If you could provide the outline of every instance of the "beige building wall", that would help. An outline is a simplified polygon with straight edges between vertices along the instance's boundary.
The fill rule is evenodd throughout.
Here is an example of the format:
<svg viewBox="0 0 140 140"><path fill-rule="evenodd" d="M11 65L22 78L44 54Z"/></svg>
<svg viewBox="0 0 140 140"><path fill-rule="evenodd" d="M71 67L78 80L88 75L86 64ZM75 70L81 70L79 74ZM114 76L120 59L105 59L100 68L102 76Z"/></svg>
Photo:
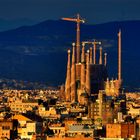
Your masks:
<svg viewBox="0 0 140 140"><path fill-rule="evenodd" d="M109 138L121 138L121 124L107 124L106 127L106 137Z"/></svg>
<svg viewBox="0 0 140 140"><path fill-rule="evenodd" d="M34 135L36 131L36 126L34 122L30 122L28 123L25 124L25 127L21 128L18 128L18 133L20 133L21 138L31 139L33 137L33 133ZM29 134L30 131L31 134Z"/></svg>
<svg viewBox="0 0 140 140"><path fill-rule="evenodd" d="M135 136L135 124L129 123L124 123L118 124L120 123L116 124L107 124L106 127L106 137L109 138L134 138Z"/></svg>
<svg viewBox="0 0 140 140"><path fill-rule="evenodd" d="M19 112L23 112L30 111L34 108L32 107L38 106L38 105L37 101L36 103L26 102L18 101L13 102L9 103L9 107L10 107L12 111Z"/></svg>
<svg viewBox="0 0 140 140"><path fill-rule="evenodd" d="M82 137L75 137L69 138L71 137L64 138L60 138L62 137L58 138L60 137L47 137L47 139L45 140L93 140L93 138L88 138L84 137L80 136Z"/></svg>
<svg viewBox="0 0 140 140"><path fill-rule="evenodd" d="M1 121L0 124L0 140L5 137L8 137L6 138L10 139L10 131L13 130L13 122L11 121L12 122L8 121Z"/></svg>

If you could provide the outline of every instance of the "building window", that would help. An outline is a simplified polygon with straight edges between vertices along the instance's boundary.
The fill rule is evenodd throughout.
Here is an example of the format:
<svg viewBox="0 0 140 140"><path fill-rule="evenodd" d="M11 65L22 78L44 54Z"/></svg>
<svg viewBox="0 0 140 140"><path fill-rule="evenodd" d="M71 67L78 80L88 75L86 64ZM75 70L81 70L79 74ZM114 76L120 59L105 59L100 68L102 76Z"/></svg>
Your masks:
<svg viewBox="0 0 140 140"><path fill-rule="evenodd" d="M10 126L2 126L2 129L5 130L9 130L10 128Z"/></svg>

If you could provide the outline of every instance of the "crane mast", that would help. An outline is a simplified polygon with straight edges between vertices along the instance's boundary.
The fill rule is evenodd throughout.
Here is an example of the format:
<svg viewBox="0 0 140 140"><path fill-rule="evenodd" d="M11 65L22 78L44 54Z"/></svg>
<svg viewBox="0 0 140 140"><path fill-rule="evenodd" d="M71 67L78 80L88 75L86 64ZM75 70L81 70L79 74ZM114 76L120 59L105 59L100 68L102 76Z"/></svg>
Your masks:
<svg viewBox="0 0 140 140"><path fill-rule="evenodd" d="M100 46L101 42L97 42L96 40L92 41L85 41L82 43L87 44L93 44L94 48L93 46L94 50L93 53L94 51L93 57L94 55L94 62L92 63L96 64L96 45L99 44Z"/></svg>
<svg viewBox="0 0 140 140"><path fill-rule="evenodd" d="M77 27L76 38L76 62L79 63L80 61L80 23L84 23L86 21L82 19L80 19L80 15L78 13L76 18L62 18L62 20L70 21L75 22L77 23Z"/></svg>

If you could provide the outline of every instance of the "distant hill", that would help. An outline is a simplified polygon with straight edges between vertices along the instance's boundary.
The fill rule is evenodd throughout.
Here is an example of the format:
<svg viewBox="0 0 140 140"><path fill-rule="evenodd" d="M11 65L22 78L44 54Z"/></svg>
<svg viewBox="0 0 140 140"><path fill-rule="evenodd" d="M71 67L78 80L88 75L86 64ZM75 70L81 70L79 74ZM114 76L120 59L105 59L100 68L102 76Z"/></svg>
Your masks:
<svg viewBox="0 0 140 140"><path fill-rule="evenodd" d="M30 19L25 18L15 19L8 19L0 18L0 31L4 31L12 29L25 25L32 25L38 23L37 21Z"/></svg>
<svg viewBox="0 0 140 140"><path fill-rule="evenodd" d="M66 64L67 58L67 49L71 47L71 43L75 41L76 36L76 24L72 22L63 21L59 20L58 21L48 20L32 26L23 26L19 28L2 32L0 32L0 77L5 78L32 81L38 81L45 82L51 85L58 85L64 83L65 79ZM140 49L140 21L125 21L121 22L113 22L95 25L81 24L81 40L91 40L96 39L102 41L103 51L108 53L108 66L110 77L117 77L117 34L120 28L122 31L122 46L123 68L123 72L124 86L129 88L134 87L140 87L140 57L139 53Z"/></svg>

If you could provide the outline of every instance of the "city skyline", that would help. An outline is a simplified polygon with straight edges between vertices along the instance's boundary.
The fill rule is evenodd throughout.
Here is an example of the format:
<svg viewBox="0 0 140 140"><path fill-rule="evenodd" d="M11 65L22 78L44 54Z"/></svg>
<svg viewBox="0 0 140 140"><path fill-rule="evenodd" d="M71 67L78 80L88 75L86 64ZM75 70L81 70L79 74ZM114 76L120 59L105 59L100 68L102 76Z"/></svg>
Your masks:
<svg viewBox="0 0 140 140"><path fill-rule="evenodd" d="M125 140L127 139L136 140L140 139L140 89L139 84L140 80L139 65L140 60L139 49L140 44L139 39L140 28L139 1L137 0L107 0L87 0L86 2L83 0L40 0L0 0L0 92L0 140L39 140L93 140L97 139L102 140ZM125 20L133 20L131 21L123 21ZM80 23L85 23L86 20L86 25Z"/></svg>

